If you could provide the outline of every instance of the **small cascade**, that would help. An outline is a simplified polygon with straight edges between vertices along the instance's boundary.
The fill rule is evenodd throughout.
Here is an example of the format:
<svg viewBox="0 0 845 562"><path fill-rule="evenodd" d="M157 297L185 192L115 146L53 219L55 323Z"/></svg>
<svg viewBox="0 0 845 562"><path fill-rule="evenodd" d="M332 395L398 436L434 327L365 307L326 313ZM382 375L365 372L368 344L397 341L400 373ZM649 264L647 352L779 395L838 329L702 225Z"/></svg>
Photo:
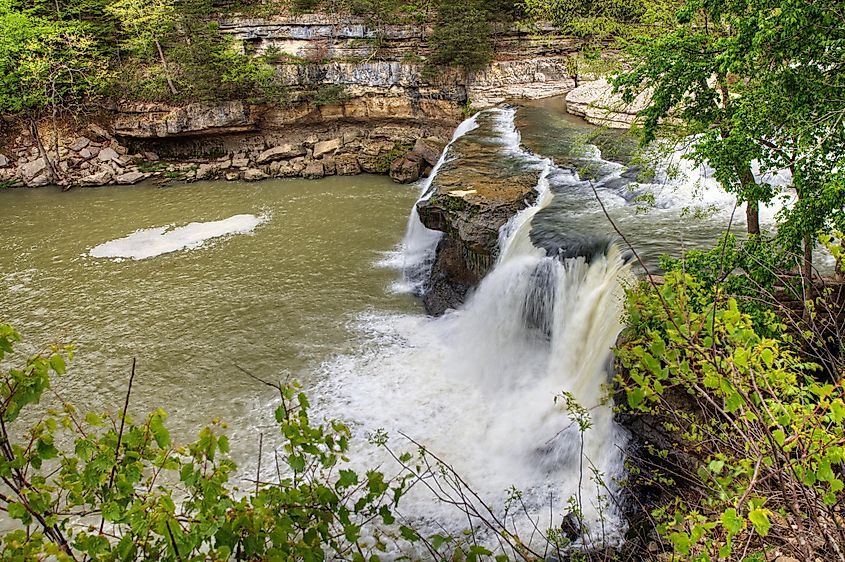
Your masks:
<svg viewBox="0 0 845 562"><path fill-rule="evenodd" d="M417 211L417 203L424 201L431 197L433 182L443 165L449 157L449 150L453 143L477 127L476 121L478 113L462 122L456 129L451 140L444 149L438 161L427 178L423 181L420 196L412 208L406 229L406 233L401 246L402 269L404 283L401 288L403 292L409 292L415 294L421 293L427 280L435 255L437 244L442 236L442 232L429 229L422 224Z"/></svg>

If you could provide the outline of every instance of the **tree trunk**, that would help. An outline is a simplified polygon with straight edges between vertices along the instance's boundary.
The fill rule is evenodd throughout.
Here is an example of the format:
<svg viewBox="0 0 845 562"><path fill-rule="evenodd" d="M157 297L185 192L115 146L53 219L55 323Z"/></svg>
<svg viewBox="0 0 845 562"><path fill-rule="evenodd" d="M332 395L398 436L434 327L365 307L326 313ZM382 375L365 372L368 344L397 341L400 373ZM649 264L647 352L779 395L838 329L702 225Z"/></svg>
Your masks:
<svg viewBox="0 0 845 562"><path fill-rule="evenodd" d="M759 208L759 203L755 200L749 200L746 205L746 209L747 231L749 235L756 236L760 235Z"/></svg>
<svg viewBox="0 0 845 562"><path fill-rule="evenodd" d="M169 66L164 55L163 50L158 40L156 38L155 42L163 67L166 79L171 92L173 95L177 95L178 92L172 80L170 73Z"/></svg>
<svg viewBox="0 0 845 562"><path fill-rule="evenodd" d="M49 154L44 146L39 133L35 119L30 119L30 132L32 137L35 142L40 155L44 160L49 177L50 180L54 182L58 180L58 173L53 163L49 157Z"/></svg>

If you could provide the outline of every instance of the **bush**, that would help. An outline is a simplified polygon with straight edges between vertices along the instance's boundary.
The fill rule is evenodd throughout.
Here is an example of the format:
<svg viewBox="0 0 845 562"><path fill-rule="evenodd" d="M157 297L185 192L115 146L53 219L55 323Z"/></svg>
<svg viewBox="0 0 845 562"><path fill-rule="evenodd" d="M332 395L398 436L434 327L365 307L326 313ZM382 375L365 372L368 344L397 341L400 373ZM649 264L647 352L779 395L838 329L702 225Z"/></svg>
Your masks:
<svg viewBox="0 0 845 562"><path fill-rule="evenodd" d="M651 474L652 485L665 488L668 501L652 512L659 533L684 560L743 559L746 553L774 548L807 559L841 560L845 547L845 532L839 512L843 496L843 446L845 442L845 391L841 371L832 383L818 381L819 365L806 360L783 316L763 307L744 313L738 300L725 292L732 279L723 280L722 287L712 281L704 282L680 268L668 272L661 286L642 285L629 293L627 302L628 328L616 352L625 375L619 377L627 411L652 419L676 441L671 448L655 452L659 460L680 450L694 462L666 464L664 474ZM695 258L707 261L705 253ZM712 263L702 268L712 272Z"/></svg>

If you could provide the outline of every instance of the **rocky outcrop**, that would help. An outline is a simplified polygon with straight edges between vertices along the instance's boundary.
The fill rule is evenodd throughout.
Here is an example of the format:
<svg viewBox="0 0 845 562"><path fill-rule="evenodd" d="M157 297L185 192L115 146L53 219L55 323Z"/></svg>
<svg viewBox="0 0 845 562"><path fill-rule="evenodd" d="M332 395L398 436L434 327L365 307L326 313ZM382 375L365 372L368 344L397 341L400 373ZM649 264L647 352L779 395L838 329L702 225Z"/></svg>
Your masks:
<svg viewBox="0 0 845 562"><path fill-rule="evenodd" d="M540 171L519 158L509 154L501 147L485 141L484 134L489 134L494 118L485 114L478 118L479 129L462 137L450 147L449 160L434 179L432 196L416 205L421 222L428 228L446 233L437 247L435 262L422 300L428 313L438 315L461 304L471 289L476 286L494 265L498 252L499 230L518 212L534 203L537 194L535 190Z"/></svg>
<svg viewBox="0 0 845 562"><path fill-rule="evenodd" d="M569 92L566 96L567 110L571 113L582 117L595 125L626 129L631 127L637 121L637 114L650 103L650 92L643 92L630 104L623 102L621 94L613 93L613 86L603 78L580 85Z"/></svg>
<svg viewBox="0 0 845 562"><path fill-rule="evenodd" d="M157 104L126 104L117 108L113 126L115 135L124 137L143 138L183 137L201 135L234 133L255 130L257 126L249 105L238 100L212 104L190 104L179 107Z"/></svg>

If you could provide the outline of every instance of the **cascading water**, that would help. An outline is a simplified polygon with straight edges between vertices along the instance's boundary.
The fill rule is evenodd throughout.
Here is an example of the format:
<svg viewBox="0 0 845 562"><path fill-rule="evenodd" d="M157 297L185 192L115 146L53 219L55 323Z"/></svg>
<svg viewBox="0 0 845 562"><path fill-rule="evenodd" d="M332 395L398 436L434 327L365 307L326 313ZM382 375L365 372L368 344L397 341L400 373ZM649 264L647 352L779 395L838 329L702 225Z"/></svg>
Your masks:
<svg viewBox="0 0 845 562"><path fill-rule="evenodd" d="M427 200L432 194L432 184L443 165L449 157L449 150L454 142L476 127L477 114L463 122L457 127L450 142L445 148L438 161L433 168L428 178L423 181L420 196L412 208L409 218L405 236L400 249L401 263L404 283L400 288L400 292L407 292L419 294L423 289L432 265L437 244L442 236L441 232L428 229L422 223L417 212L417 203Z"/></svg>
<svg viewBox="0 0 845 562"><path fill-rule="evenodd" d="M532 217L550 201L549 177L554 168L552 162L521 151L521 157L540 170L537 204L516 215L502 230L499 261L463 307L440 318L369 314L360 319L360 329L369 336L364 348L324 365L326 375L318 388L325 414L353 420L361 440L361 454L369 466L391 462L389 458L364 444L366 435L383 427L393 437L396 448L411 447L398 436L404 433L452 465L499 517L505 512L509 490L518 489L526 510L521 516L508 515L508 529L520 531L523 540L531 543L534 526L559 527L571 500L580 502L589 533L582 539L592 545L616 541L623 525L614 505L606 500L622 471L625 434L613 421L610 406L602 403L603 386L608 380L609 352L621 328L622 288L628 269L617 248L597 254L564 258L534 246L530 239ZM419 485L404 502L403 513L424 529L457 533L468 525L464 512L437 501ZM512 111L497 110L491 133L497 146L513 151L518 150ZM566 392L589 412L590 427L582 434L558 397Z"/></svg>

